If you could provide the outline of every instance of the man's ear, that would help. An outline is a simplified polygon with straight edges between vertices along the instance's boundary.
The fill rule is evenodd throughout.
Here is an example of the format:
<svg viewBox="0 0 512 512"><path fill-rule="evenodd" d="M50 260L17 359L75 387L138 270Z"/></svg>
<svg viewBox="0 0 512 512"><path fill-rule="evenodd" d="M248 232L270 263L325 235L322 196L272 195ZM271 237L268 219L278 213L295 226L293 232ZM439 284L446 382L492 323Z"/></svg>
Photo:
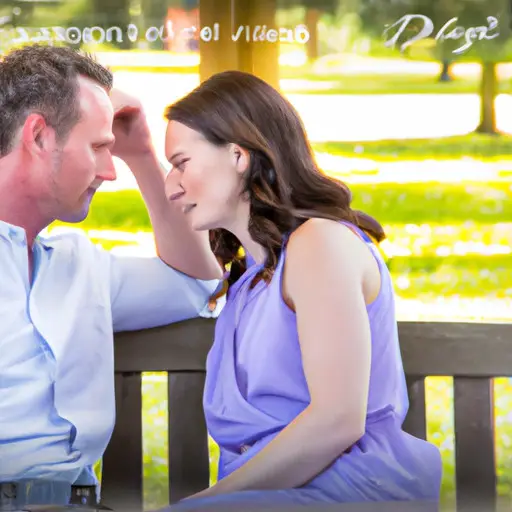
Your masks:
<svg viewBox="0 0 512 512"><path fill-rule="evenodd" d="M232 144L231 151L235 168L237 172L241 174L245 172L249 168L250 162L250 152L246 149L236 144Z"/></svg>
<svg viewBox="0 0 512 512"><path fill-rule="evenodd" d="M55 131L46 122L43 116L39 114L33 113L26 118L21 130L21 142L26 150L35 154L43 152L53 151L55 144Z"/></svg>

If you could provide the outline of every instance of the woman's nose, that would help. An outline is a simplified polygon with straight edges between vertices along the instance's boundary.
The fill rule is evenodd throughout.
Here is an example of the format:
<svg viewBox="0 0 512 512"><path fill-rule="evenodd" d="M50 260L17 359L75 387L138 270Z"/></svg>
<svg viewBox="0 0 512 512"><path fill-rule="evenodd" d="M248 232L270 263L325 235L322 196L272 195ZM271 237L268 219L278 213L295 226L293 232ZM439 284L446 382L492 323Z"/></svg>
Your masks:
<svg viewBox="0 0 512 512"><path fill-rule="evenodd" d="M170 201L174 201L178 199L183 196L185 192L181 185L179 177L179 173L173 172L171 171L167 176L165 182L165 192L166 196Z"/></svg>

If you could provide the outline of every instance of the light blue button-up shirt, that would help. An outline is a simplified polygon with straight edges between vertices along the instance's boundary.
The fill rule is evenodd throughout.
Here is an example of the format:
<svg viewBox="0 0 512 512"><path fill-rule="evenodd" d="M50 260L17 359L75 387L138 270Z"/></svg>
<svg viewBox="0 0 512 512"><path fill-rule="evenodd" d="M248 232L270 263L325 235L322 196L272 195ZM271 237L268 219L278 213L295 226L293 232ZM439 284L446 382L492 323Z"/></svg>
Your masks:
<svg viewBox="0 0 512 512"><path fill-rule="evenodd" d="M113 430L115 420L113 331L118 331L148 328L199 316L217 316L222 303L211 313L208 308L208 299L220 285L219 280L205 281L195 280L169 267L158 258L120 257L98 248L82 233L69 233L37 240L34 244L34 271L32 284L29 280L26 236L23 229L0 221L0 482L37 478L94 484L91 467L103 455Z"/></svg>

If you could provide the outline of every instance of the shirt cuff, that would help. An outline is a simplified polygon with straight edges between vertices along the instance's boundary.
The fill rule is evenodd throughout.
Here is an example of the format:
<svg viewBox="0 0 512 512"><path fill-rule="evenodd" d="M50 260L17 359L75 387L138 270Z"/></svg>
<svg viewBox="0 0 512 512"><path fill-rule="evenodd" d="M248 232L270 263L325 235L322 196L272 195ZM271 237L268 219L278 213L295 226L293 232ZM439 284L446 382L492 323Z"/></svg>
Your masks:
<svg viewBox="0 0 512 512"><path fill-rule="evenodd" d="M207 318L217 318L225 305L226 301L226 293L216 298L209 300L202 310L199 312L200 317ZM214 297L219 294L222 290L224 285L224 279L220 280L213 280L208 282L208 286L215 284L215 288L213 288L210 294L210 297Z"/></svg>

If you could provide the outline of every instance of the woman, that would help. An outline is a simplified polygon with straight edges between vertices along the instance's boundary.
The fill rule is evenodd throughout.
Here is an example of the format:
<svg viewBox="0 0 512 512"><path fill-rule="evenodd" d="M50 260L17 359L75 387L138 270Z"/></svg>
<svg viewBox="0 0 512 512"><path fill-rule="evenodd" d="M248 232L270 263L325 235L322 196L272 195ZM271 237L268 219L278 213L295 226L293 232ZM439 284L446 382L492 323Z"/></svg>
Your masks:
<svg viewBox="0 0 512 512"><path fill-rule="evenodd" d="M423 500L438 500L442 463L436 446L406 434L401 427L409 406L398 340L392 284L385 262L370 237L380 241L385 237L382 227L372 218L350 208L351 195L346 186L322 174L316 164L301 121L291 105L275 89L253 75L233 71L216 74L167 110L166 152L173 169L167 177L166 190L171 201L179 201L195 230L212 230L213 250L229 271L227 301L216 325L214 344L208 356L204 406L208 430L220 447L219 483L182 502L178 507L196 507L233 502L290 503Z"/></svg>

